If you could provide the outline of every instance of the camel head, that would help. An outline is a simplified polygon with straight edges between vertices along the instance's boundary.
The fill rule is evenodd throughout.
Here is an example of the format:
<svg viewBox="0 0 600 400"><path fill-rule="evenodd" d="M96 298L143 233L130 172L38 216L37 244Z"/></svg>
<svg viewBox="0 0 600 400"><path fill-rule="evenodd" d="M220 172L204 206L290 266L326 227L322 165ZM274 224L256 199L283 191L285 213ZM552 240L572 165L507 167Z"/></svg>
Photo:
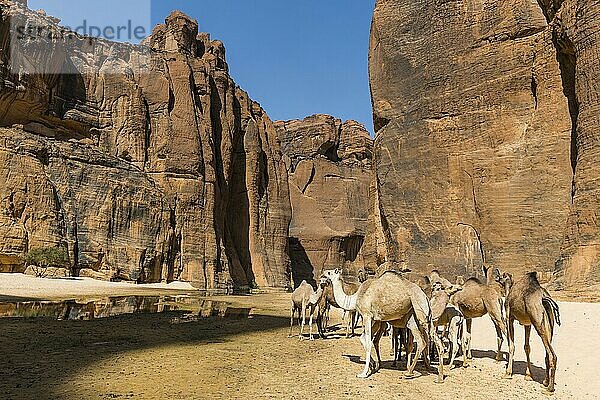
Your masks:
<svg viewBox="0 0 600 400"><path fill-rule="evenodd" d="M456 285L463 286L465 283L464 277L462 276L457 276L456 279Z"/></svg>
<svg viewBox="0 0 600 400"><path fill-rule="evenodd" d="M504 291L504 296L507 296L513 284L513 278L512 274L506 272L502 274L502 275L499 282L502 286Z"/></svg>
<svg viewBox="0 0 600 400"><path fill-rule="evenodd" d="M462 285L455 285L450 283L446 283L439 281L435 282L432 282L432 297L445 293L449 297L462 290Z"/></svg>
<svg viewBox="0 0 600 400"><path fill-rule="evenodd" d="M443 286L451 286L452 284L446 279L440 275L439 271L435 270L433 270L430 275L429 279L432 284L439 283L443 284Z"/></svg>
<svg viewBox="0 0 600 400"><path fill-rule="evenodd" d="M323 288L323 289L330 284L331 284L331 280L328 278L324 276L321 276L319 280L319 287Z"/></svg>
<svg viewBox="0 0 600 400"><path fill-rule="evenodd" d="M334 270L327 270L323 272L323 276L333 282L334 281L338 281L341 279L342 271L339 267Z"/></svg>

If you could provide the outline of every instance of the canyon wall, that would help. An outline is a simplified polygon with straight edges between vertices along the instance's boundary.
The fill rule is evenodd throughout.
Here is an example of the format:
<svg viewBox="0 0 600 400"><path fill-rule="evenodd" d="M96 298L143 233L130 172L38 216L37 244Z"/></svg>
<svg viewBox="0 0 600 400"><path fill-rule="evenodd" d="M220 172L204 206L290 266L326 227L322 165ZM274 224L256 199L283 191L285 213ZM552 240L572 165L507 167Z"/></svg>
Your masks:
<svg viewBox="0 0 600 400"><path fill-rule="evenodd" d="M474 274L483 261L514 273L537 269L546 281L554 278L560 284L569 286L590 278L600 278L598 252L598 155L600 43L600 5L593 1L538 1L513 0L495 1L422 1L378 0L374 14L370 50L370 75L376 131L372 207L370 228L380 259L405 261L418 272L429 272L433 266L456 274Z"/></svg>
<svg viewBox="0 0 600 400"><path fill-rule="evenodd" d="M343 122L328 115L313 115L302 120L276 121L277 132L288 168L292 218L290 226L289 250L292 263L292 275L296 285L304 279L309 281L320 276L321 272L326 269L344 268L346 273L352 275L365 268L365 259L363 255L363 245L367 231L369 185L371 178L372 138L362 125L354 121Z"/></svg>
<svg viewBox="0 0 600 400"><path fill-rule="evenodd" d="M287 174L274 126L262 108L240 89L230 77L223 44L198 31L198 22L176 11L139 46L73 36L65 38L54 18L27 9L23 3L0 0L0 157L3 167L0 178L0 264L3 270L21 270L23 253L35 247L63 246L68 249L74 271L97 271L103 276L145 282L184 280L200 288L227 288L253 285L283 287L289 285L288 228L291 216ZM47 27L53 35L20 40L11 29L16 24Z"/></svg>

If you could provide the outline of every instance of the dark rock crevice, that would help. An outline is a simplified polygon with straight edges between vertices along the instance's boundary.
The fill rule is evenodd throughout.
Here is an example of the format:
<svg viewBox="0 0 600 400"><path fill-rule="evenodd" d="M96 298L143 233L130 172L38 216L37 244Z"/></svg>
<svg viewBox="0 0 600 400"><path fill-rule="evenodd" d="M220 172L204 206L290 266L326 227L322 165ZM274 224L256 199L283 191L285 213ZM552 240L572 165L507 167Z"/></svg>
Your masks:
<svg viewBox="0 0 600 400"><path fill-rule="evenodd" d="M555 27L553 34L553 39L557 52L557 59L559 63L563 85L563 92L568 101L569 112L571 119L571 128L570 157L573 177L571 197L572 203L576 193L575 183L579 148L578 150L577 130L580 107L576 92L576 80L577 60L574 49L573 44L564 31L560 27L560 22Z"/></svg>
<svg viewBox="0 0 600 400"><path fill-rule="evenodd" d="M564 0L538 0L538 3L552 31L552 39L556 52L556 57L559 64L564 95L567 99L571 123L570 157L572 172L571 202L575 201L574 200L576 189L575 180L578 157L577 126L579 114L579 103L576 93L576 80L577 60L573 43L569 37L563 24L560 11ZM534 88L535 79L532 83L532 91ZM537 91L537 83L535 88Z"/></svg>
<svg viewBox="0 0 600 400"><path fill-rule="evenodd" d="M376 134L387 126L391 121L391 119L380 116L378 113L374 112L373 115L374 129Z"/></svg>

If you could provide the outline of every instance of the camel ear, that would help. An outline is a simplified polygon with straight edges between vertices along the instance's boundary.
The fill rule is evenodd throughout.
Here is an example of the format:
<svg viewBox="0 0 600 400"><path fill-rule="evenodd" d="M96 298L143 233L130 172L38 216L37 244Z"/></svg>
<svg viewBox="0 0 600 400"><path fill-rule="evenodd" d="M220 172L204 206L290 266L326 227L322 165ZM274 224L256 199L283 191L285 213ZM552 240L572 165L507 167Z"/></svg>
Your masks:
<svg viewBox="0 0 600 400"><path fill-rule="evenodd" d="M494 268L493 271L493 278L497 281L499 281L501 278L500 272L498 268Z"/></svg>

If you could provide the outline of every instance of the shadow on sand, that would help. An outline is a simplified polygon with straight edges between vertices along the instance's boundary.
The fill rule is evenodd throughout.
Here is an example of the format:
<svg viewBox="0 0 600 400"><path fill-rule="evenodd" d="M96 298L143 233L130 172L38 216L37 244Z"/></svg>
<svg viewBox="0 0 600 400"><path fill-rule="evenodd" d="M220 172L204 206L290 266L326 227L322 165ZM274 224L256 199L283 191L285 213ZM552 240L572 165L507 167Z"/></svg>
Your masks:
<svg viewBox="0 0 600 400"><path fill-rule="evenodd" d="M60 394L61 386L80 370L116 354L170 345L200 345L227 341L237 334L272 330L288 326L289 318L264 315L255 315L247 319L208 318L187 320L184 312L168 312L159 314L137 314L82 321L61 321L51 318L0 318L0 344L2 351L0 362L3 378L0 384L0 399L68 399Z"/></svg>
<svg viewBox="0 0 600 400"><path fill-rule="evenodd" d="M531 368L532 377L535 382L542 384L545 377L545 368L538 367L532 363ZM489 350L472 350L473 358L487 358L495 360L496 356L496 352ZM525 361L520 361L515 359L513 366L513 373L515 376L518 375L525 376L526 366L527 366ZM508 360L508 354L504 352L503 353L504 360ZM503 365L506 365L508 361L502 361Z"/></svg>

